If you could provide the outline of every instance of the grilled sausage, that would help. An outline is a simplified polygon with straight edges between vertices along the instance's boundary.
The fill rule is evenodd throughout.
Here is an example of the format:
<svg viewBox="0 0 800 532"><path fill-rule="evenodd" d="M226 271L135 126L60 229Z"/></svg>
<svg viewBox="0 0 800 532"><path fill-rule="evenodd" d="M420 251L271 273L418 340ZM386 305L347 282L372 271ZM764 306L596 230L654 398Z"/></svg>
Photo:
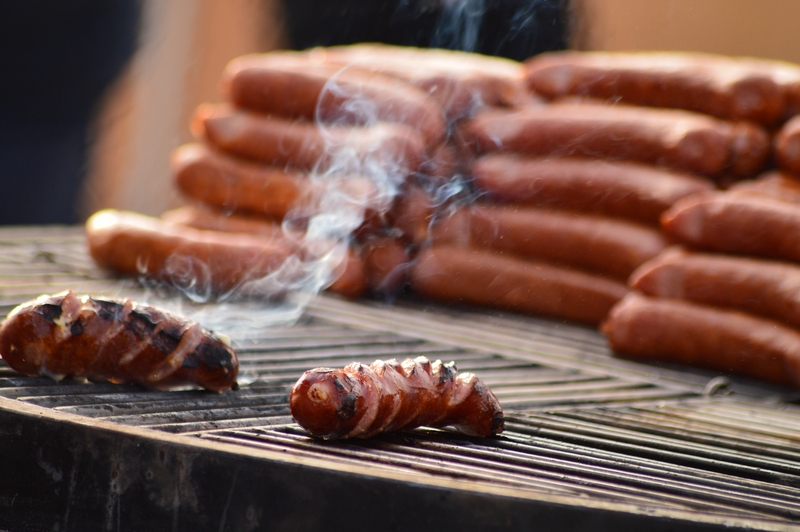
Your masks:
<svg viewBox="0 0 800 532"><path fill-rule="evenodd" d="M444 115L440 106L424 92L412 85L401 80L352 67L343 68L316 60L311 54L285 51L274 51L267 53L242 56L229 63L223 75L223 88L235 106L263 113L343 124L364 124L376 121L395 122L405 124L420 132L427 145L435 146L443 141L446 131Z"/></svg>
<svg viewBox="0 0 800 532"><path fill-rule="evenodd" d="M387 209L387 198L381 196L375 184L368 178L361 176L349 176L327 180L319 179L311 180L307 174L243 161L211 150L201 144L186 144L174 151L172 158L173 175L177 187L187 196L214 207L230 211L263 215L280 220L294 210L310 214L319 209L318 204L335 185L337 194L347 197L349 202L374 213Z"/></svg>
<svg viewBox="0 0 800 532"><path fill-rule="evenodd" d="M713 182L692 175L633 163L563 158L534 158L516 154L496 153L477 158L471 165L470 173L478 190L485 192L489 199L501 202L563 209L601 214L649 224L658 224L661 213L682 197L698 192L714 189Z"/></svg>
<svg viewBox="0 0 800 532"><path fill-rule="evenodd" d="M472 436L486 437L500 433L505 426L501 406L492 392L481 380L471 373L458 373L455 363L430 362L425 356L400 362L396 360L376 361L370 365L353 363L341 369L318 368L305 372L292 389L290 396L291 413L295 420L313 436L325 439L344 438L367 438L377 434L425 426L436 427L454 426L459 431Z"/></svg>
<svg viewBox="0 0 800 532"><path fill-rule="evenodd" d="M275 271L293 254L293 250L282 243L256 236L200 230L125 211L103 210L91 216L86 223L86 232L90 254L99 266L129 275L146 275L184 289L191 289L192 293L225 296L243 287L246 283L260 279Z"/></svg>
<svg viewBox="0 0 800 532"><path fill-rule="evenodd" d="M800 266L788 263L731 256L688 252L677 248L672 248L644 264L632 274L629 283L630 287L650 296L685 300L712 306L725 307L763 316L800 329Z"/></svg>
<svg viewBox="0 0 800 532"><path fill-rule="evenodd" d="M537 262L508 257L491 251L470 249L451 246L435 246L420 252L410 270L411 290L432 300L450 303L463 303L533 314L537 314L594 324L600 323L614 304L628 292L625 285L611 279Z"/></svg>
<svg viewBox="0 0 800 532"><path fill-rule="evenodd" d="M645 163L711 176L719 175L732 166L735 153L733 147L734 141L739 140L729 123L707 116L685 111L631 107L622 105L602 105L583 103L555 103L547 106L528 106L510 110L487 109L476 114L474 118L464 124L460 131L466 146L477 153L508 151L537 156L570 156L611 159ZM769 152L767 143L760 155L762 166ZM753 169L752 161L746 166Z"/></svg>
<svg viewBox="0 0 800 532"><path fill-rule="evenodd" d="M426 158L424 142L414 130L404 124L382 123L363 127L331 125L321 126L312 122L255 114L222 106L203 105L198 108L193 119L193 132L224 152L281 167L289 167L305 171L358 173L367 168L376 168L398 181L415 172Z"/></svg>
<svg viewBox="0 0 800 532"><path fill-rule="evenodd" d="M790 203L754 195L723 193L702 193L682 199L662 215L662 227L665 233L677 241L695 249L717 251L800 262L800 234L797 229L800 225L800 207Z"/></svg>
<svg viewBox="0 0 800 532"><path fill-rule="evenodd" d="M69 291L64 293L43 296L14 308L0 327L0 355L15 371L32 376L43 375L59 380L67 376L135 383L149 388L166 389L178 386L195 385L217 392L230 389L235 385L238 371L237 356L229 344L192 321L151 306L140 305L130 300L117 300L79 296Z"/></svg>
<svg viewBox="0 0 800 532"><path fill-rule="evenodd" d="M579 269L624 280L642 263L658 255L668 245L660 231L646 226L599 216L533 208L473 204L449 216L444 216L433 226L432 234L434 245L452 244L467 247L490 249L515 256L540 260L566 267Z"/></svg>
<svg viewBox="0 0 800 532"><path fill-rule="evenodd" d="M615 354L636 359L686 364L710 369L729 374L738 374L786 385L800 385L800 332L771 321L736 311L718 309L678 300L648 298L632 293L612 309L602 328Z"/></svg>
<svg viewBox="0 0 800 532"><path fill-rule="evenodd" d="M769 70L774 62L686 52L646 52L630 53L608 52L556 52L538 55L525 63L527 82L532 90L549 98L567 95L582 95L646 106L684 109L732 120L748 120L770 125L784 117L786 100L783 87Z"/></svg>
<svg viewBox="0 0 800 532"><path fill-rule="evenodd" d="M438 102L452 121L469 115L482 106L513 106L530 100L524 81L524 70L522 64L507 59L449 50L402 47L371 43L315 49L311 52L319 61L340 66L354 65L360 68L402 79L422 89Z"/></svg>

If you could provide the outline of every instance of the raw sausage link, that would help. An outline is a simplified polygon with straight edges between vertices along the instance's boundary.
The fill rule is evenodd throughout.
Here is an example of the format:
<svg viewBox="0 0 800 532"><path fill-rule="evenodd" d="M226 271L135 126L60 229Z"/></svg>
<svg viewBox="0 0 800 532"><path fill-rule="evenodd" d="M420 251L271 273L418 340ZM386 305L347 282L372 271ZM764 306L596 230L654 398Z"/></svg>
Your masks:
<svg viewBox="0 0 800 532"><path fill-rule="evenodd" d="M291 412L296 421L313 436L326 439L341 438L366 438L381 433L415 428L420 426L443 427L451 425L465 434L485 437L500 433L505 426L501 406L492 392L481 380L471 373L459 374L454 363L430 362L425 356L401 362L395 360L377 361L370 365L354 363L340 369L318 368L305 372L292 389L290 397Z"/></svg>
<svg viewBox="0 0 800 532"><path fill-rule="evenodd" d="M664 52L615 53L604 52L559 52L538 55L525 64L529 88L549 98L567 95L582 95L647 106L685 109L709 114L723 119L748 120L771 125L783 117L785 110L785 98L783 86L771 71L777 62L719 56L709 54Z"/></svg>
<svg viewBox="0 0 800 532"><path fill-rule="evenodd" d="M355 65L360 68L402 79L420 88L436 100L445 111L449 119L455 120L469 115L482 106L514 106L533 99L525 87L523 64L508 59L450 50L413 48L370 43L314 49L311 54L321 61L339 66Z"/></svg>
<svg viewBox="0 0 800 532"><path fill-rule="evenodd" d="M756 179L740 181L732 185L728 190L729 193L756 195L765 196L770 198L792 203L800 204L800 179L795 175L779 171L771 171L763 174Z"/></svg>
<svg viewBox="0 0 800 532"><path fill-rule="evenodd" d="M657 225L661 214L680 198L698 192L715 189L712 182L693 175L632 163L564 158L534 158L515 154L497 153L483 156L472 163L470 172L478 189L487 193L490 199L502 202L597 213Z"/></svg>
<svg viewBox="0 0 800 532"><path fill-rule="evenodd" d="M780 384L800 385L800 332L777 323L740 312L713 308L677 300L649 298L632 293L613 308L602 329L615 353L630 358L686 364L762 379Z"/></svg>
<svg viewBox="0 0 800 532"><path fill-rule="evenodd" d="M240 212L263 215L281 220L295 208L311 215L329 188L326 183L334 184L334 180L311 180L306 173L287 170L277 167L264 166L241 160L216 152L198 144L188 144L180 147L173 153L172 164L175 183L186 196L218 208ZM380 211L386 209L388 200L380 197L377 188L371 180L362 176L343 176L335 180L337 194L346 195L354 204L362 205L369 211Z"/></svg>
<svg viewBox="0 0 800 532"><path fill-rule="evenodd" d="M342 172L353 173L359 171L364 167L378 166L393 178L399 180L415 172L426 159L426 150L421 138L413 129L403 124L383 123L361 127L339 126L335 125L321 126L312 122L260 115L230 108L224 105L202 105L195 113L192 130L200 137L204 138L217 148L225 152L280 167L291 167L299 170L325 172L335 169Z"/></svg>
<svg viewBox="0 0 800 532"><path fill-rule="evenodd" d="M660 231L651 227L599 216L533 208L473 204L439 220L432 228L432 239L435 245L449 244L493 250L516 256L534 259L614 277L624 281L642 263L658 255L668 245Z"/></svg>
<svg viewBox="0 0 800 532"><path fill-rule="evenodd" d="M614 304L626 295L627 289L624 284L599 276L566 269L542 263L511 258L490 251L469 249L450 246L435 246L420 252L410 270L411 288L416 292L435 301L472 304L524 313L539 314L593 324L600 323Z"/></svg>
<svg viewBox="0 0 800 532"><path fill-rule="evenodd" d="M763 316L795 327L800 328L800 266L788 263L740 257L688 252L675 247L644 264L631 275L629 286L647 295L664 298L680 299L713 306L725 307Z"/></svg>
<svg viewBox="0 0 800 532"><path fill-rule="evenodd" d="M662 215L662 228L667 235L682 243L695 249L717 251L800 262L800 234L797 229L800 225L800 207L794 204L760 196L737 193L702 193L682 199Z"/></svg>
<svg viewBox="0 0 800 532"><path fill-rule="evenodd" d="M701 114L675 110L642 108L620 105L602 105L583 103L555 103L547 106L527 106L512 110L487 109L477 113L473 119L465 123L460 130L467 147L477 153L508 151L537 156L573 156L634 161L711 176L719 175L731 166L734 154L733 143L738 139L729 123ZM763 152L764 161L768 152L768 144Z"/></svg>
<svg viewBox="0 0 800 532"><path fill-rule="evenodd" d="M190 289L200 294L225 295L242 287L245 283L263 278L278 269L294 251L284 244L253 235L224 233L216 231L200 230L125 211L103 210L91 216L86 223L86 232L90 254L100 266L129 275L147 275L184 289Z"/></svg>
<svg viewBox="0 0 800 532"><path fill-rule="evenodd" d="M43 375L59 380L66 376L111 380L115 382L132 382L150 388L164 389L195 384L213 391L229 390L235 385L238 371L238 359L230 345L192 321L150 306L136 304L130 300L116 300L79 296L69 291L61 294L43 296L17 307L10 313L0 329L0 354L10 367L26 375Z"/></svg>
<svg viewBox="0 0 800 532"><path fill-rule="evenodd" d="M246 55L233 60L223 73L223 86L236 106L263 113L343 124L361 124L379 121L403 123L420 132L428 145L435 146L443 141L446 131L445 119L440 106L424 92L401 80L352 67L341 67L314 60L312 55L296 52L276 51L263 54Z"/></svg>

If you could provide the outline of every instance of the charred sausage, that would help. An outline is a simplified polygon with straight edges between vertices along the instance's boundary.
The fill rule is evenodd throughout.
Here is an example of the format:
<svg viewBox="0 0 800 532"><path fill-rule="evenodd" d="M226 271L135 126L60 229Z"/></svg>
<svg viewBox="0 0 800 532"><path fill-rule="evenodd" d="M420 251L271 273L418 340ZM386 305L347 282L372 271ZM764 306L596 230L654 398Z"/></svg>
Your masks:
<svg viewBox="0 0 800 532"><path fill-rule="evenodd" d="M501 406L492 391L472 373L458 373L455 363L430 362L425 356L399 362L395 360L377 361L369 365L354 363L340 369L318 368L305 372L292 389L290 396L291 413L295 420L313 436L325 439L344 438L367 438L380 433L410 429L422 426L439 427L451 426L468 435L485 437L499 434L505 426Z"/></svg>
<svg viewBox="0 0 800 532"><path fill-rule="evenodd" d="M13 309L0 328L0 355L15 371L32 376L43 375L59 380L67 376L135 383L149 388L166 389L178 386L195 385L217 392L230 389L235 385L238 371L237 356L227 341L202 328L195 322L151 306L137 304L129 299L119 300L79 296L70 291L59 294L42 296Z"/></svg>

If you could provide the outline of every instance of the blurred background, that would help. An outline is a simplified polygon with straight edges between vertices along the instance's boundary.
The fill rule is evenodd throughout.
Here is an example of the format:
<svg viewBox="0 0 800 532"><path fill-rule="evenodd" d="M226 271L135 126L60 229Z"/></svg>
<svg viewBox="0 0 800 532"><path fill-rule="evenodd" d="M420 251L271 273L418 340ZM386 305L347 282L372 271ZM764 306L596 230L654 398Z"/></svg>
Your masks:
<svg viewBox="0 0 800 532"><path fill-rule="evenodd" d="M0 56L4 74L0 83L0 175L5 191L0 196L0 224L79 223L99 208L111 207L155 215L181 203L169 179L169 152L190 139L189 118L198 103L222 100L218 87L221 72L229 59L250 52L369 41L462 49L522 60L538 52L568 47L591 50L691 50L762 57L800 62L800 37L794 24L800 17L800 3L777 0L473 0L398 0L365 2L357 0L30 0L0 2Z"/></svg>

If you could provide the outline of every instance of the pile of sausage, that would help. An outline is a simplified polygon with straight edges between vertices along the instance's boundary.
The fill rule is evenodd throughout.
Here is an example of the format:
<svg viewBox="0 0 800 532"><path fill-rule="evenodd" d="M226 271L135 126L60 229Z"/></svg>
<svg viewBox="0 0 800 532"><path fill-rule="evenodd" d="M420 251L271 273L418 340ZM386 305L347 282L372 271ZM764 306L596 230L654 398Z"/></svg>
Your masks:
<svg viewBox="0 0 800 532"><path fill-rule="evenodd" d="M354 299L370 293L391 299L406 290L435 301L472 304L600 325L618 354L695 363L728 372L742 372L784 383L793 382L794 309L800 302L791 283L800 252L794 241L800 208L800 128L800 66L773 61L686 53L606 53L560 52L540 55L523 63L459 52L364 44L294 52L280 51L242 57L231 62L222 76L228 103L200 106L191 124L199 142L177 148L173 158L174 182L191 204L156 219L104 210L86 223L91 252L100 265L133 275L146 274L176 285L201 286L215 294L227 294L286 265L291 257L312 261L331 248L302 238L332 201L351 206L356 218L347 237L348 250L327 288Z"/></svg>

